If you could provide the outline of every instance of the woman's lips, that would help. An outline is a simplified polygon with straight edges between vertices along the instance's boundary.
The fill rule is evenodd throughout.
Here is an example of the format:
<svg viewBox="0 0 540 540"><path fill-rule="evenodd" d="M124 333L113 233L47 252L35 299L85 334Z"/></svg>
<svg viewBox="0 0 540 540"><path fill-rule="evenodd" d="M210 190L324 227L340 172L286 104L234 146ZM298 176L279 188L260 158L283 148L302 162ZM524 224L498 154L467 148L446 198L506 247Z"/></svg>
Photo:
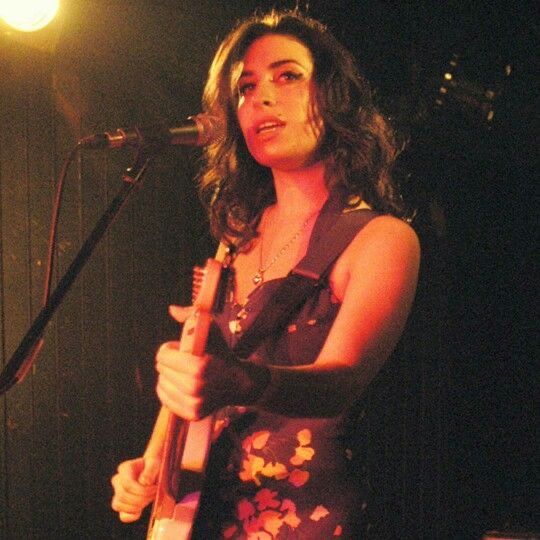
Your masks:
<svg viewBox="0 0 540 540"><path fill-rule="evenodd" d="M274 118L268 118L270 119L265 119L257 123L254 130L257 135L268 133L273 133L285 126L284 122L278 119Z"/></svg>
<svg viewBox="0 0 540 540"><path fill-rule="evenodd" d="M267 122L263 124L258 126L256 130L257 133L260 133L268 131L274 130L282 126L283 124L272 122Z"/></svg>

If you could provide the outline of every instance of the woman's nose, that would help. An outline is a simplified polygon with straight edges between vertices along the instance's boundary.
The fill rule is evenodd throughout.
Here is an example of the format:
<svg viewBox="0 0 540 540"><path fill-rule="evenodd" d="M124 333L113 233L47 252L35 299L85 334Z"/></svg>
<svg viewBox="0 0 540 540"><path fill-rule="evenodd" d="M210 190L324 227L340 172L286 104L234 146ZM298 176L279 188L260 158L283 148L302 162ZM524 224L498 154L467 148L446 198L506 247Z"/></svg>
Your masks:
<svg viewBox="0 0 540 540"><path fill-rule="evenodd" d="M272 82L268 81L264 82L261 81L257 86L255 91L256 93L255 100L256 104L263 106L273 106L276 102L276 92Z"/></svg>

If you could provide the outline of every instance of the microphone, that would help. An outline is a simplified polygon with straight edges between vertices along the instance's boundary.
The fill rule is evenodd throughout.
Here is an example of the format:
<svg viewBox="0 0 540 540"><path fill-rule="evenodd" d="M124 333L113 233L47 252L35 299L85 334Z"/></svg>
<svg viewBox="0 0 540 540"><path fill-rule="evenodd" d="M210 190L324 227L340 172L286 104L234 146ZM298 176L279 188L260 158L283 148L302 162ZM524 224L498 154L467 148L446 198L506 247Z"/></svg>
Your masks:
<svg viewBox="0 0 540 540"><path fill-rule="evenodd" d="M159 148L171 145L203 146L212 143L222 136L223 128L222 123L215 117L202 113L189 118L180 125L173 127L159 126L120 128L113 132L105 132L84 137L77 142L82 148L97 149L114 149L129 146L141 147L142 146Z"/></svg>

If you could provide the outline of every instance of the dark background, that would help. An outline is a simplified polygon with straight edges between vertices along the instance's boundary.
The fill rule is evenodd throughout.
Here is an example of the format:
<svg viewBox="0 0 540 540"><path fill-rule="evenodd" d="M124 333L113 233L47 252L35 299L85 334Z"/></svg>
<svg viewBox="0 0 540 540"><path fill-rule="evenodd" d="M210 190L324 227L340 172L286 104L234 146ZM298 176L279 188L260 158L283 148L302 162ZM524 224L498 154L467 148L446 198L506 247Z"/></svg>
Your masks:
<svg viewBox="0 0 540 540"><path fill-rule="evenodd" d="M536 44L534 3L348 1L310 1L308 13L326 23L355 56L376 90L376 98L409 141L398 170L408 199L419 209L415 224L423 242L423 275L403 354L382 378L380 392L368 397L365 439L369 472L386 500L385 518L394 538L478 538L488 529L538 530L535 403L537 370L534 259L536 233ZM212 252L193 180L200 153L198 149L172 148L161 154L88 263L45 332L45 347L29 376L0 399L0 538L144 538L145 524L121 526L109 509L111 476L119 460L141 454L157 408L152 358L158 343L178 333L166 314L167 304L189 301L191 267ZM119 127L167 121L171 125L200 110L200 94L215 47L234 22L257 8L292 7L292 2L259 2L64 0L60 17L48 29L25 36L0 25L0 340L3 362L7 362L40 308L50 216L58 174L67 155L81 136ZM131 151L81 153L69 171L60 223L55 281L60 278L92 227L121 186L121 175L132 160ZM441 95L445 71L454 76Z"/></svg>

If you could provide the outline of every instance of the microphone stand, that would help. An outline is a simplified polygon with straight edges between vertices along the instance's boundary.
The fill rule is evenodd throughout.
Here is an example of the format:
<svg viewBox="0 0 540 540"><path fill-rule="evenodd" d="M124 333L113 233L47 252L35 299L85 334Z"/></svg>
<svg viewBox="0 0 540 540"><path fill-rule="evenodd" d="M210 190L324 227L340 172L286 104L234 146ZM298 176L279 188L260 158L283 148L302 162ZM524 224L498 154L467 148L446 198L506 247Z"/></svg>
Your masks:
<svg viewBox="0 0 540 540"><path fill-rule="evenodd" d="M12 356L0 374L0 395L4 394L15 384L23 379L39 354L44 342L42 335L48 323L84 265L110 225L123 206L134 187L139 185L155 153L152 149L146 146L141 146L138 150L134 163L125 172L122 177L123 185L83 244L76 256L37 316Z"/></svg>

